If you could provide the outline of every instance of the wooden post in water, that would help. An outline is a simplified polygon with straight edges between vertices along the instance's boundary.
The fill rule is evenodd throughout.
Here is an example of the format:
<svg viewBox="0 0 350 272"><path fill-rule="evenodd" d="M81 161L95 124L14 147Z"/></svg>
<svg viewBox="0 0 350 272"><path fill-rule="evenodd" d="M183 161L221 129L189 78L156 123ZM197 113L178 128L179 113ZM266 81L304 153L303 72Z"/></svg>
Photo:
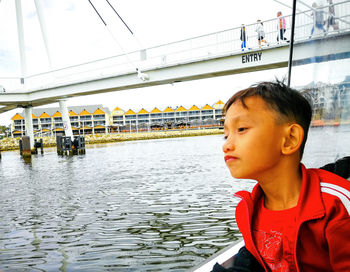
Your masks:
<svg viewBox="0 0 350 272"><path fill-rule="evenodd" d="M27 158L30 157L31 157L31 150L30 137L28 136L23 136L22 139L22 156Z"/></svg>
<svg viewBox="0 0 350 272"><path fill-rule="evenodd" d="M62 146L62 136L58 135L56 136L56 140L57 154L59 155L63 155Z"/></svg>

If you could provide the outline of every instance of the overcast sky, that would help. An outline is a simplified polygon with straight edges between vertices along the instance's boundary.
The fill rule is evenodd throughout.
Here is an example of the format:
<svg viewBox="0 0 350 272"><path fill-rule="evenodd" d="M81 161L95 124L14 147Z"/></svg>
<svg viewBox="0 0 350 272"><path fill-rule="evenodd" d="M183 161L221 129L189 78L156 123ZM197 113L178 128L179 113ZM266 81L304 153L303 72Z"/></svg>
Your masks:
<svg viewBox="0 0 350 272"><path fill-rule="evenodd" d="M87 0L55 0L45 1L41 0L48 33L48 39L52 54L53 67L62 67L122 53L120 46L127 51L136 50L213 32L238 27L243 23L247 24L254 23L258 19L265 20L275 18L277 11L282 11L286 15L291 13L292 0L280 0L284 5L272 0L247 0L243 1L225 0L179 0L173 1L167 0L109 0L135 35L132 35L110 8L105 0L91 0L106 22L109 30L104 26ZM258 81L272 79L276 76L282 78L286 73L286 68L277 70L230 76L151 87L70 99L67 105L102 104L112 109L117 106L126 110L130 108L137 110L143 107L150 111L156 106L162 109L168 106L184 106L213 104L220 99L225 101L236 91ZM0 5L0 77L19 75L20 71L14 0L1 0ZM34 0L26 0L22 2L27 60L28 74L35 74L49 69L48 62L36 12ZM22 108L0 115L0 124L7 124L16 112L22 112ZM111 33L117 41L119 45L114 40Z"/></svg>

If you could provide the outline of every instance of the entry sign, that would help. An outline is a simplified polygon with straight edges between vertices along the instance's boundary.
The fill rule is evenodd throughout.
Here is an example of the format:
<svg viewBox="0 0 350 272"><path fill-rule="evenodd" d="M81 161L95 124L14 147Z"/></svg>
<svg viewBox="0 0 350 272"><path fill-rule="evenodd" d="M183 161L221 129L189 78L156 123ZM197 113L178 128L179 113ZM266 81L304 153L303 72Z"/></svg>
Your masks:
<svg viewBox="0 0 350 272"><path fill-rule="evenodd" d="M254 53L242 55L242 63L246 63L255 62L261 61L262 57L262 52L257 52L259 53Z"/></svg>

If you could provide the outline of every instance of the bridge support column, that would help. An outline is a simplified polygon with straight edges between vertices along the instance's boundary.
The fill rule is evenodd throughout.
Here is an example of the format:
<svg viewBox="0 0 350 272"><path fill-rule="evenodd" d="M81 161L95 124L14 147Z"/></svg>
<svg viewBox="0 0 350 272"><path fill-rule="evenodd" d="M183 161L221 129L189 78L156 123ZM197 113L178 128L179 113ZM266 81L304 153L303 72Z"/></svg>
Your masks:
<svg viewBox="0 0 350 272"><path fill-rule="evenodd" d="M25 51L25 47L23 25L23 20L22 11L21 0L17 0L15 1L16 9L17 29L18 36L19 50L20 55L21 73L21 84L24 84L24 79L27 73L26 55Z"/></svg>
<svg viewBox="0 0 350 272"><path fill-rule="evenodd" d="M60 109L61 115L62 113L63 126L65 134L65 136L70 137L73 141L73 136L72 129L69 117L68 109L67 104L67 99L60 99L59 101Z"/></svg>
<svg viewBox="0 0 350 272"><path fill-rule="evenodd" d="M26 136L28 136L30 140L29 139L30 145L30 149L33 149L34 147L34 134L33 129L32 112L32 107L30 106L28 106L24 108L25 114L25 128Z"/></svg>

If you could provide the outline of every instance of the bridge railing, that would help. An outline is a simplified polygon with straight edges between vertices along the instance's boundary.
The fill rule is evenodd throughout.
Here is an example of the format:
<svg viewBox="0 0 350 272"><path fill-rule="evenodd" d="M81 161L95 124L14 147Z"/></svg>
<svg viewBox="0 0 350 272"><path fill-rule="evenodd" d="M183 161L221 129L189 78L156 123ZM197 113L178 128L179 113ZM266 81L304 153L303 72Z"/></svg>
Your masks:
<svg viewBox="0 0 350 272"><path fill-rule="evenodd" d="M128 74L134 72L136 77L135 67L139 67L142 71L157 68L216 57L240 53L241 51L241 44L240 35L241 27L237 27L230 29L166 44L103 59L55 70L50 72L33 75L25 78L24 81L26 89L35 89L55 87L62 85L73 83L78 83L117 75ZM323 13L325 22L324 26L327 35L336 35L341 32L350 31L350 1L348 0L334 4L336 29L332 28L327 29L327 22L330 6L318 7ZM309 40L314 23L313 9L296 13L295 42ZM288 43L279 39L279 18L263 21L265 36L265 40L269 43L269 47L285 46ZM259 50L258 35L256 31L257 22L246 25L247 43L247 48L254 50ZM23 84L20 84L20 78L12 79L12 83L0 79L0 85L3 85L7 90L23 89ZM284 16L287 28L286 32L284 36L289 40L290 37L291 15ZM320 32L317 28L311 38L316 38L320 35L324 35L323 31Z"/></svg>

